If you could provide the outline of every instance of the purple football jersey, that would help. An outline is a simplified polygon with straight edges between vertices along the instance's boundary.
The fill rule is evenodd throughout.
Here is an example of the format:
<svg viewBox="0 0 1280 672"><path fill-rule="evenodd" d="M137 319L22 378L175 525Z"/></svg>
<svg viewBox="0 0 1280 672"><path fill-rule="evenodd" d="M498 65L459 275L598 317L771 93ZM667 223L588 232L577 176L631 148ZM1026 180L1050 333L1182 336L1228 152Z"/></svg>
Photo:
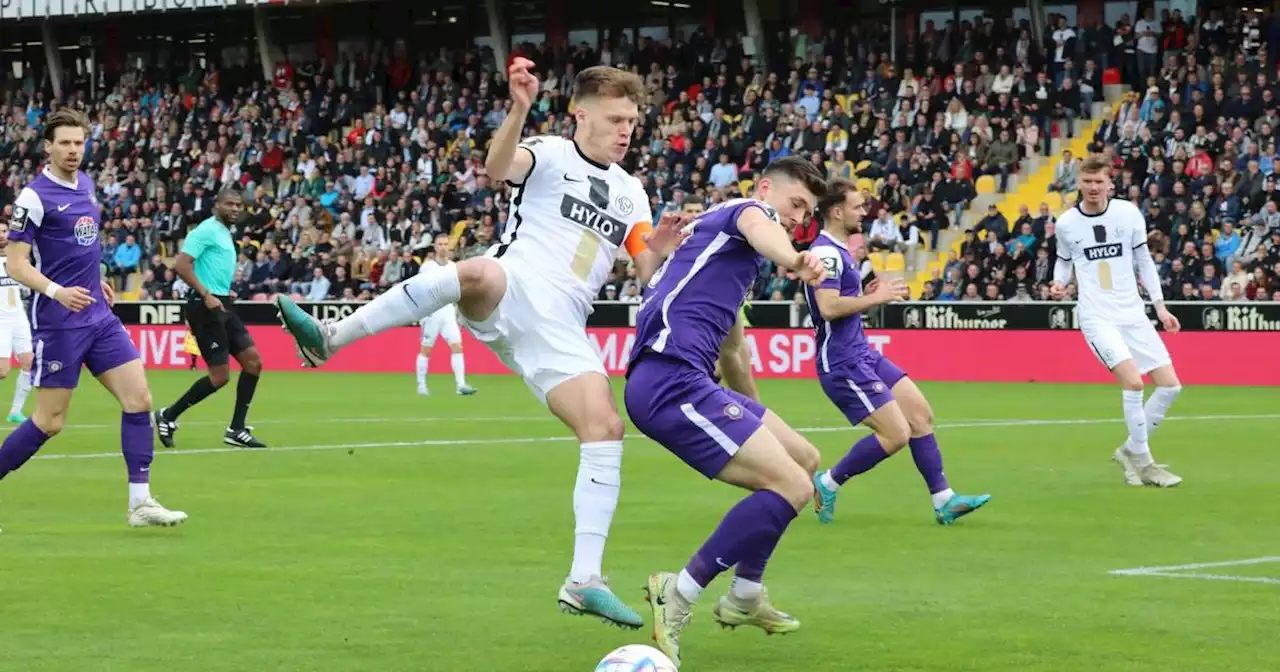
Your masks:
<svg viewBox="0 0 1280 672"><path fill-rule="evenodd" d="M818 348L818 370L820 374L829 373L841 364L864 359L870 350L863 328L861 313L831 321L824 319L818 308L816 297L816 289L836 289L841 296L859 296L862 292L861 274L857 263L849 252L846 242L837 239L823 230L811 245L810 252L821 259L825 268L825 275L819 287L805 285L806 297L815 331Z"/></svg>
<svg viewBox="0 0 1280 672"><path fill-rule="evenodd" d="M83 172L77 173L75 184L53 176L47 168L44 172L21 191L15 202L13 217L9 224L10 240L31 244L35 267L50 280L65 287L83 287L96 301L80 312L73 313L54 300L40 294L32 294L30 319L33 330L85 329L113 316L101 290L100 207L94 195L94 182Z"/></svg>
<svg viewBox="0 0 1280 672"><path fill-rule="evenodd" d="M758 208L776 220L776 212L764 203L750 199L735 199L721 204L700 215L691 225L691 233L652 278L637 316L637 329L632 362L646 349L685 361L702 371L712 372L723 341L733 325L740 307L758 276L761 257L737 229L738 216L747 208Z"/></svg>

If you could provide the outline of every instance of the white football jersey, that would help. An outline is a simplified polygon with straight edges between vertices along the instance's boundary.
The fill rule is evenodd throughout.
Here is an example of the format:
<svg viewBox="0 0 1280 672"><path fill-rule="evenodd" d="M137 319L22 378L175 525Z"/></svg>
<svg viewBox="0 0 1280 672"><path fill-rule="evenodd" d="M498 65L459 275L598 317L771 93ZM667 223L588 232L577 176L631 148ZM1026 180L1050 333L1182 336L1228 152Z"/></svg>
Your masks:
<svg viewBox="0 0 1280 672"><path fill-rule="evenodd" d="M1147 322L1145 304L1140 295L1135 267L1134 250L1147 244L1145 217L1133 203L1119 199L1110 199L1104 211L1096 215L1087 215L1076 206L1065 212L1056 224L1057 254L1060 260L1073 263L1078 291L1078 315L1081 320L1100 320L1118 324L1135 324Z"/></svg>
<svg viewBox="0 0 1280 672"><path fill-rule="evenodd" d="M7 257L0 257L0 322L26 321L26 313L23 305L22 296L29 291L9 275L7 268Z"/></svg>
<svg viewBox="0 0 1280 672"><path fill-rule="evenodd" d="M522 265L572 296L588 313L615 262L618 248L626 244L629 250L639 251L638 241L630 239L637 225L651 223L648 196L639 181L617 164L605 166L586 157L572 140L550 136L528 138L520 145L532 152L535 162L523 184L517 185L510 212L510 222L495 255Z"/></svg>

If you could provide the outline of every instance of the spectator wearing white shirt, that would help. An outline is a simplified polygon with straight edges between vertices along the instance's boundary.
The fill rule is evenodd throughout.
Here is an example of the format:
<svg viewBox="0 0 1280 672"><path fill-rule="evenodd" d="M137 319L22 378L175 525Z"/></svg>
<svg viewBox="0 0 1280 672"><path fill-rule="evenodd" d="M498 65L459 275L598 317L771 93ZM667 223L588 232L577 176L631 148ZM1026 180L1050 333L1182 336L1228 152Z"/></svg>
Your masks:
<svg viewBox="0 0 1280 672"><path fill-rule="evenodd" d="M373 189L375 185L375 177L371 175L367 166L361 166L359 175L355 178L353 188L353 194L356 200L363 200Z"/></svg>
<svg viewBox="0 0 1280 672"><path fill-rule="evenodd" d="M893 251L900 251L902 244L899 228L888 213L887 209L881 207L873 223L867 236L867 246L874 251L882 250Z"/></svg>

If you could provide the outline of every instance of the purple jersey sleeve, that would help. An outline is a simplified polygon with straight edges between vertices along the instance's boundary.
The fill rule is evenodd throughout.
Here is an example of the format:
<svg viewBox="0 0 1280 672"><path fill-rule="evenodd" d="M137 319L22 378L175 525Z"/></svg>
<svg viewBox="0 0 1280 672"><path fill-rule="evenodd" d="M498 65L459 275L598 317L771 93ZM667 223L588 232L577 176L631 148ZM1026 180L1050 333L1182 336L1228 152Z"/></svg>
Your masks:
<svg viewBox="0 0 1280 672"><path fill-rule="evenodd" d="M44 214L44 207L38 194L30 187L25 187L20 193L14 203L12 215L8 223L9 235L9 240L33 245L35 229L42 225Z"/></svg>

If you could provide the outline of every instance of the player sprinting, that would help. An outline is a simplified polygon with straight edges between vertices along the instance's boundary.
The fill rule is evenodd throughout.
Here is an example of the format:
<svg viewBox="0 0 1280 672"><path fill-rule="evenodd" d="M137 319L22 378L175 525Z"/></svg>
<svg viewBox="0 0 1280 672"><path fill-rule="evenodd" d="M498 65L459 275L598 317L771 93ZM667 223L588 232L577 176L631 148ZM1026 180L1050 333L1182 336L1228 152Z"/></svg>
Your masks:
<svg viewBox="0 0 1280 672"><path fill-rule="evenodd" d="M23 295L30 292L8 274L6 252L8 237L8 222L0 222L0 379L6 378L11 371L11 358L16 355L20 368L7 421L13 424L21 424L28 418L22 413L31 388L31 368L34 360L30 327L23 303Z"/></svg>
<svg viewBox="0 0 1280 672"><path fill-rule="evenodd" d="M737 392L722 387L713 379L713 368L743 300L758 275L761 255L796 272L803 282L817 279L823 267L813 254L794 250L788 230L809 216L825 188L822 174L809 161L789 156L772 163L759 177L755 199L735 199L710 210L694 221L691 234L652 281L637 317L636 345L629 363L624 398L633 425L706 477L753 491L726 514L721 523L680 573L660 572L649 577L645 591L653 612L653 634L659 648L679 665L680 636L690 619L692 605L717 575L736 566L732 587L713 607L714 619L725 627L755 626L771 634L797 631L800 621L773 607L761 583L766 565L785 530L814 494L811 476L819 461L819 451L767 408Z"/></svg>
<svg viewBox="0 0 1280 672"><path fill-rule="evenodd" d="M826 197L818 204L824 227L809 250L823 262L824 274L820 284L805 287L807 301L816 332L818 377L825 393L853 425L864 424L873 433L860 439L832 469L815 474L815 512L822 523L832 523L839 488L855 476L867 472L907 445L929 490L936 522L947 525L988 503L990 495L969 496L956 494L949 486L938 444L933 432L933 411L921 391L901 369L869 344L863 331L862 314L873 307L908 297L906 285L900 280L873 281L864 296L859 267L847 248L848 236L860 231L866 211L866 200L853 183L837 179L829 184Z"/></svg>
<svg viewBox="0 0 1280 672"><path fill-rule="evenodd" d="M1113 374L1122 387L1122 412L1128 431L1127 441L1113 452L1113 459L1121 466L1126 484L1175 487L1183 480L1154 461L1148 444L1149 435L1160 425L1182 388L1167 350L1148 317L1136 282L1139 276L1155 308L1156 315L1167 333L1176 333L1181 325L1164 304L1158 272L1148 248L1145 217L1133 203L1107 196L1112 184L1108 162L1100 156L1091 156L1082 162L1077 178L1082 201L1058 218L1056 238L1059 262L1055 265L1051 296L1056 299L1064 299L1073 268L1078 290L1077 314L1083 335L1093 353ZM1157 387L1144 405L1144 375L1149 374Z"/></svg>
<svg viewBox="0 0 1280 672"><path fill-rule="evenodd" d="M9 434L0 446L0 479L24 465L48 440L63 428L74 389L85 366L121 404L121 442L128 475L128 524L135 527L176 525L188 519L184 512L167 510L151 495L149 487L154 441L151 425L151 396L138 351L110 307L115 294L101 276L100 211L91 177L79 171L89 122L83 114L68 107L48 115L44 132L44 150L50 161L41 174L18 194L10 223L7 265L11 277L33 290L30 311L35 357L31 382L37 390L34 415ZM32 266L30 256L34 251L38 266Z"/></svg>
<svg viewBox="0 0 1280 672"><path fill-rule="evenodd" d="M233 308L231 293L238 253L229 228L241 219L244 206L243 195L236 189L223 189L215 198L213 215L196 226L186 237L174 264L174 271L190 288L184 312L190 331L208 368L208 375L199 379L174 403L155 412L154 419L158 435L163 445L172 448L178 425L177 420L183 413L224 387L230 379L230 358L234 357L241 367L232 417L223 437L224 443L241 448L265 448L265 444L256 438L245 422L262 372L262 359L249 332Z"/></svg>
<svg viewBox="0 0 1280 672"><path fill-rule="evenodd" d="M341 348L364 337L422 319L454 303L466 324L580 440L580 461L574 490L575 540L571 572L559 592L559 605L568 614L594 614L613 624L638 629L644 621L612 593L602 576L603 550L620 492L623 427L600 355L585 331L587 316L616 258L618 247L626 247L644 283L679 238L680 217L668 216L653 228L646 194L640 182L616 163L626 156L638 118L644 87L638 75L603 65L584 69L576 77L575 135L572 140L548 136L519 140L539 85L530 60L516 57L510 66L511 110L491 142L485 166L491 179L505 180L517 189L510 214L512 224L493 254L433 268L400 283L339 322L321 323L284 296L277 299L283 323L294 337L306 366L319 366Z"/></svg>
<svg viewBox="0 0 1280 672"><path fill-rule="evenodd" d="M422 396L428 396L427 376L431 352L438 337L443 336L451 351L450 364L455 380L455 387L457 395L474 395L478 390L467 384L465 374L465 360L461 332L459 328L456 305L449 304L419 321L422 330L420 350L416 361L417 393ZM448 235L440 234L435 239L432 257L422 263L419 273L432 272L432 266L447 266L455 263L452 259L452 244Z"/></svg>
<svg viewBox="0 0 1280 672"><path fill-rule="evenodd" d="M746 320L745 306L738 311L734 324L721 346L715 369L714 377L721 380L726 387L741 394L754 401L759 402L760 396L752 371L752 357L745 335ZM702 203L695 200L685 202L681 209L681 214L691 219L700 215L706 210ZM743 303L749 303L749 298Z"/></svg>

